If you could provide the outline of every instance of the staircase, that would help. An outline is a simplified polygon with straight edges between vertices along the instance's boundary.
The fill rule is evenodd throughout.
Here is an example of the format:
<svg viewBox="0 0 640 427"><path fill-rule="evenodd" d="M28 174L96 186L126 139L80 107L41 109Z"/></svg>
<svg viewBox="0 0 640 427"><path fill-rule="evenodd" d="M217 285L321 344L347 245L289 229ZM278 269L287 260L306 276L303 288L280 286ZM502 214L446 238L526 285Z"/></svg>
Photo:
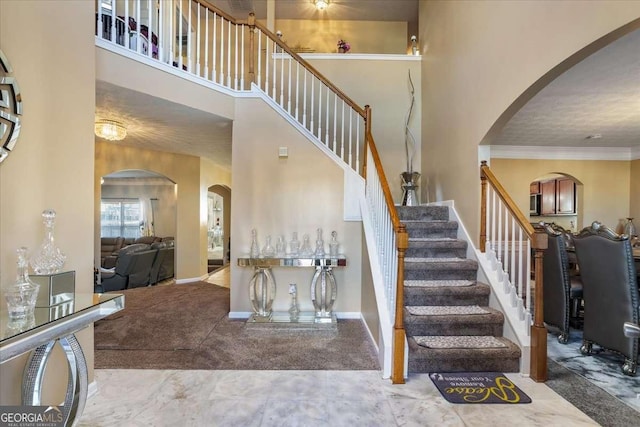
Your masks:
<svg viewBox="0 0 640 427"><path fill-rule="evenodd" d="M409 372L519 372L520 349L514 343L502 336L504 317L501 312L489 307L490 286L477 282L477 262L466 258L467 243L457 239L458 222L449 220L448 206L427 206L407 207L398 207L399 218L406 226L409 237L409 247L405 255L404 319L409 349Z"/></svg>

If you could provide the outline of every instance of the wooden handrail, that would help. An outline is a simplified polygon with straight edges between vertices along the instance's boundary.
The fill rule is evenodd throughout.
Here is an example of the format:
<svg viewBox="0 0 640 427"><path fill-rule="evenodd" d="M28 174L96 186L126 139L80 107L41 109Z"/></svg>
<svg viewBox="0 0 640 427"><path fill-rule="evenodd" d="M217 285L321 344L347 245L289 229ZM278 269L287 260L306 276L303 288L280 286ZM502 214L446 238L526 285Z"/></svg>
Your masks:
<svg viewBox="0 0 640 427"><path fill-rule="evenodd" d="M367 105L365 109L365 162L363 168L365 176L368 165L366 161L366 148L370 150L373 161L380 183L395 234L396 247L398 251L398 258L395 305L394 329L392 347L392 370L391 379L393 384L404 384L404 354L406 334L404 326L404 265L405 253L409 246L408 235L405 225L401 223L395 206L384 170L371 131L371 108Z"/></svg>
<svg viewBox="0 0 640 427"><path fill-rule="evenodd" d="M548 239L546 233L535 230L492 172L485 161L481 161L481 213L480 236L480 252L486 252L486 205L487 183L491 185L520 227L526 234L531 242L531 246L534 250L534 274L535 280L534 305L534 321L531 327L531 343L530 376L534 381L543 382L547 380L547 332L544 321L543 294L544 290L543 275L543 260L544 252L548 246Z"/></svg>
<svg viewBox="0 0 640 427"><path fill-rule="evenodd" d="M336 86L332 83L310 64L296 53L294 52L274 34L263 25L256 20L255 22L255 26L268 36L273 41L285 52L298 62L343 100L362 117L365 118L366 116L365 110L356 103ZM250 16L255 14L251 13Z"/></svg>

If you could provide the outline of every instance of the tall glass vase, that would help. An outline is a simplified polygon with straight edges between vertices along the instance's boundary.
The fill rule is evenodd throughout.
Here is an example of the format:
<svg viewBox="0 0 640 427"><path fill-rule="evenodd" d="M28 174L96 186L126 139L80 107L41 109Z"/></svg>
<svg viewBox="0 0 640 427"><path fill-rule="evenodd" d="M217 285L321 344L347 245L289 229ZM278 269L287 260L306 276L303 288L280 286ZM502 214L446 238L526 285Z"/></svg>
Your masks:
<svg viewBox="0 0 640 427"><path fill-rule="evenodd" d="M420 204L417 192L418 185L421 174L417 172L402 172L401 176L402 181L401 186L403 190L402 206L417 206Z"/></svg>
<svg viewBox="0 0 640 427"><path fill-rule="evenodd" d="M66 257L62 251L55 245L53 233L54 229L56 214L54 210L48 209L42 212L43 223L45 227L45 236L43 242L39 248L30 259L30 264L36 274L43 275L59 273L65 263Z"/></svg>
<svg viewBox="0 0 640 427"><path fill-rule="evenodd" d="M637 235L637 231L635 226L633 222L633 218L627 218L627 222L625 225L624 230L624 234L628 235L630 239Z"/></svg>

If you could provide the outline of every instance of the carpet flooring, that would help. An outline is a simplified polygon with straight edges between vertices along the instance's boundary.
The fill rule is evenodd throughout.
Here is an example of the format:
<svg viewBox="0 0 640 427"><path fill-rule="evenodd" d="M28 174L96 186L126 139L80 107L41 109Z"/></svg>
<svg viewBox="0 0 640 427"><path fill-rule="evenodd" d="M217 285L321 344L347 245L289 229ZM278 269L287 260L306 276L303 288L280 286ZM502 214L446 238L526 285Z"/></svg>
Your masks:
<svg viewBox="0 0 640 427"><path fill-rule="evenodd" d="M229 290L209 283L199 282L191 284L160 286L125 290L125 309L95 323L95 368L100 369L231 369L246 370L379 370L375 348L360 320L339 320L336 329L319 330L280 328L247 328L244 320L231 320L227 317L229 310Z"/></svg>

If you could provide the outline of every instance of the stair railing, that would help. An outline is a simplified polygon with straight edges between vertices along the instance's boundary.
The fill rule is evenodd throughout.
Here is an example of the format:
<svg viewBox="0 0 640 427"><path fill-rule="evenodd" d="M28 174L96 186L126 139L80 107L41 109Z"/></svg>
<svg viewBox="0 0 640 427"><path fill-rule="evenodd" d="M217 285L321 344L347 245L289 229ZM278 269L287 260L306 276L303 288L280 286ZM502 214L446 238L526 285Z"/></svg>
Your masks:
<svg viewBox="0 0 640 427"><path fill-rule="evenodd" d="M245 21L235 19L204 0L127 0L111 1L108 8L104 7L105 0L96 0L96 39L105 46L163 64L176 72L187 73L213 85L238 94L255 89L261 90L284 115L304 128L328 154L342 160L344 165L366 178L366 202L372 216L383 274L389 319L394 319L392 375L393 383L404 383L405 358L404 351L406 342L403 321L404 254L408 246L408 237L405 227L400 222L371 132L371 108L363 109L256 19L252 12Z"/></svg>
<svg viewBox="0 0 640 427"><path fill-rule="evenodd" d="M543 255L547 245L547 237L545 233L536 231L508 194L487 165L486 161L482 161L480 169L481 177L481 197L480 252L485 254L503 287L504 294L508 296L512 307L516 308L519 318L515 319L530 337L531 355L530 376L536 381L542 382L547 380L547 332L543 320ZM532 296L531 269L531 253L533 249L534 255L534 266L535 288Z"/></svg>

